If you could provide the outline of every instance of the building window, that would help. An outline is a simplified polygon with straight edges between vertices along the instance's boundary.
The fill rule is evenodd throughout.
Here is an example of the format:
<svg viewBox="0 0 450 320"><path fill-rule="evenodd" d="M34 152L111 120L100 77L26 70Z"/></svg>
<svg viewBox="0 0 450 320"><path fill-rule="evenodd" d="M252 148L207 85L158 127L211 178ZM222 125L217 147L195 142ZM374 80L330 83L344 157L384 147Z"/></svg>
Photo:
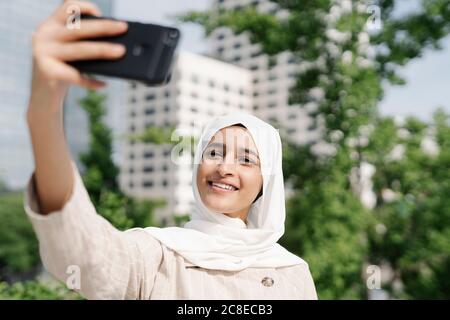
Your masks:
<svg viewBox="0 0 450 320"><path fill-rule="evenodd" d="M242 88L239 89L239 94L242 95L246 94L245 93L244 89Z"/></svg>
<svg viewBox="0 0 450 320"><path fill-rule="evenodd" d="M153 181L149 180L150 181L144 181L142 185L144 187L152 187L153 185Z"/></svg>
<svg viewBox="0 0 450 320"><path fill-rule="evenodd" d="M198 98L198 94L196 92L192 92L191 95L191 97L196 98Z"/></svg>
<svg viewBox="0 0 450 320"><path fill-rule="evenodd" d="M130 131L134 132L136 129L134 125L131 125L130 127Z"/></svg>
<svg viewBox="0 0 450 320"><path fill-rule="evenodd" d="M130 99L130 103L134 104L135 102L136 104L136 98L135 97L131 97Z"/></svg>
<svg viewBox="0 0 450 320"><path fill-rule="evenodd" d="M277 79L276 75L270 75L269 77L269 81L273 81L277 80Z"/></svg>
<svg viewBox="0 0 450 320"><path fill-rule="evenodd" d="M192 111L190 112L197 113L198 113L198 109L194 106L191 106L190 110Z"/></svg>
<svg viewBox="0 0 450 320"><path fill-rule="evenodd" d="M148 151L144 152L144 158L153 158L154 154L152 151Z"/></svg>
<svg viewBox="0 0 450 320"><path fill-rule="evenodd" d="M129 188L131 188L131 190L134 186L133 182L130 181L129 184Z"/></svg>
<svg viewBox="0 0 450 320"><path fill-rule="evenodd" d="M241 57L239 56L237 56L233 58L234 63L235 62L239 62L241 59Z"/></svg>
<svg viewBox="0 0 450 320"><path fill-rule="evenodd" d="M164 150L163 155L166 157L170 155L171 151L169 150Z"/></svg>
<svg viewBox="0 0 450 320"><path fill-rule="evenodd" d="M253 65L249 68L254 71L259 69L259 66L257 65Z"/></svg>
<svg viewBox="0 0 450 320"><path fill-rule="evenodd" d="M217 50L219 54L222 54L224 50L224 48L223 47L219 47Z"/></svg>
<svg viewBox="0 0 450 320"><path fill-rule="evenodd" d="M134 159L135 157L134 153L130 153L129 155L129 159Z"/></svg>
<svg viewBox="0 0 450 320"><path fill-rule="evenodd" d="M225 35L223 34L219 34L218 33L217 40L221 40L225 38Z"/></svg>
<svg viewBox="0 0 450 320"><path fill-rule="evenodd" d="M294 128L289 128L287 131L288 134L295 134L296 133L296 129Z"/></svg>
<svg viewBox="0 0 450 320"><path fill-rule="evenodd" d="M163 165L162 168L163 171L168 171L168 166L167 165Z"/></svg>
<svg viewBox="0 0 450 320"><path fill-rule="evenodd" d="M132 82L131 84L131 88L134 89L136 89L137 86L135 82Z"/></svg>
<svg viewBox="0 0 450 320"><path fill-rule="evenodd" d="M253 108L253 110L258 110L259 109L258 105L254 105Z"/></svg>
<svg viewBox="0 0 450 320"><path fill-rule="evenodd" d="M294 114L289 114L288 119L296 119L297 117L297 115L293 113Z"/></svg>
<svg viewBox="0 0 450 320"><path fill-rule="evenodd" d="M164 179L162 182L162 184L165 188L168 184L168 181Z"/></svg>
<svg viewBox="0 0 450 320"><path fill-rule="evenodd" d="M269 95L274 94L276 93L276 89L270 89L268 92Z"/></svg>
<svg viewBox="0 0 450 320"><path fill-rule="evenodd" d="M151 166L145 166L143 169L143 171L146 173L155 171L153 170L155 169Z"/></svg>
<svg viewBox="0 0 450 320"><path fill-rule="evenodd" d="M230 89L229 85L225 84L224 86L224 90L228 92Z"/></svg>
<svg viewBox="0 0 450 320"><path fill-rule="evenodd" d="M151 100L155 99L155 95L153 94L150 94L146 95L145 99L148 101Z"/></svg>
<svg viewBox="0 0 450 320"><path fill-rule="evenodd" d="M255 97L259 96L259 94L256 90L253 94L254 98Z"/></svg>
<svg viewBox="0 0 450 320"><path fill-rule="evenodd" d="M148 115L154 114L155 113L155 109L153 108L149 108L145 110L145 114Z"/></svg>
<svg viewBox="0 0 450 320"><path fill-rule="evenodd" d="M166 90L168 91L165 91L165 96L166 98L170 97L170 91Z"/></svg>
<svg viewBox="0 0 450 320"><path fill-rule="evenodd" d="M275 108L277 104L274 102L273 102L269 104L269 108Z"/></svg>
<svg viewBox="0 0 450 320"><path fill-rule="evenodd" d="M213 80L209 80L209 86L213 88L215 87L215 84Z"/></svg>
<svg viewBox="0 0 450 320"><path fill-rule="evenodd" d="M242 46L241 43L236 43L236 45L235 43L233 47L236 49L240 48Z"/></svg>
<svg viewBox="0 0 450 320"><path fill-rule="evenodd" d="M129 168L129 173L132 174L134 173L134 168L132 167Z"/></svg>
<svg viewBox="0 0 450 320"><path fill-rule="evenodd" d="M130 117L135 117L136 116L136 112L134 111L132 111L129 113Z"/></svg>
<svg viewBox="0 0 450 320"><path fill-rule="evenodd" d="M213 96L209 96L208 99L209 102L214 102L215 101Z"/></svg>
<svg viewBox="0 0 450 320"><path fill-rule="evenodd" d="M170 109L169 105L165 105L164 110L167 114L170 110Z"/></svg>

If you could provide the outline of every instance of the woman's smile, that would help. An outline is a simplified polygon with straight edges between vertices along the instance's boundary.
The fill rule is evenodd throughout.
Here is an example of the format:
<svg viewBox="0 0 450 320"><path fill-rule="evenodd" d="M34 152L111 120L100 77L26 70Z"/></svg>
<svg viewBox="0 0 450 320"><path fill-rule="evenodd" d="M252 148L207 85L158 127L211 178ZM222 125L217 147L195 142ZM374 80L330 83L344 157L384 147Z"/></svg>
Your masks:
<svg viewBox="0 0 450 320"><path fill-rule="evenodd" d="M230 185L209 181L207 182L209 190L219 193L231 193L236 192L240 189L238 189Z"/></svg>

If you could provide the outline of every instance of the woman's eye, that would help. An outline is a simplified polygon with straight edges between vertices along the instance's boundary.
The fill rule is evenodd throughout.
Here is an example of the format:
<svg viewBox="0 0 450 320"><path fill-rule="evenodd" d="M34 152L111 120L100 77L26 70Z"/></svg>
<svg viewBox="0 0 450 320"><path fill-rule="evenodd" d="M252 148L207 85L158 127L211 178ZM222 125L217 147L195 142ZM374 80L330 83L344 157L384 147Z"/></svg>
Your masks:
<svg viewBox="0 0 450 320"><path fill-rule="evenodd" d="M213 157L218 156L221 154L215 151L216 150L212 150L209 152L209 156Z"/></svg>
<svg viewBox="0 0 450 320"><path fill-rule="evenodd" d="M252 163L252 161L248 158L242 158L240 159L244 161L242 162L249 164L247 163Z"/></svg>

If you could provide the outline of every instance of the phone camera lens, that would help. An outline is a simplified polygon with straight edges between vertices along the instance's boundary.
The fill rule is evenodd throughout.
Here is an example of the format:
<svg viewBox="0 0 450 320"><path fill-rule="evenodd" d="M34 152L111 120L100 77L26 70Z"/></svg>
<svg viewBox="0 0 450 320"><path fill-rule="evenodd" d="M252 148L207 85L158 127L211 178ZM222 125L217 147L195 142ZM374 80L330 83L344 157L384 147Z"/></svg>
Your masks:
<svg viewBox="0 0 450 320"><path fill-rule="evenodd" d="M171 30L169 33L169 37L173 39L177 38L178 36L178 31L176 30Z"/></svg>

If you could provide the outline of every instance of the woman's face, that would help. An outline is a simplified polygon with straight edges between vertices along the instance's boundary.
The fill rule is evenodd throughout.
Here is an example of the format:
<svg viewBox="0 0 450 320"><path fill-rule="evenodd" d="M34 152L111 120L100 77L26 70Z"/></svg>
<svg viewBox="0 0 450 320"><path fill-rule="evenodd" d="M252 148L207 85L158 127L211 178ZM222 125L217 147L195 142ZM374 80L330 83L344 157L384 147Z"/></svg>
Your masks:
<svg viewBox="0 0 450 320"><path fill-rule="evenodd" d="M201 198L206 207L213 211L222 213L233 218L240 218L245 222L249 210L253 202L261 189L263 183L257 149L252 137L246 128L238 126L231 126L222 129L213 136L208 145L204 150L197 174L197 184ZM229 190L231 185L232 190Z"/></svg>

